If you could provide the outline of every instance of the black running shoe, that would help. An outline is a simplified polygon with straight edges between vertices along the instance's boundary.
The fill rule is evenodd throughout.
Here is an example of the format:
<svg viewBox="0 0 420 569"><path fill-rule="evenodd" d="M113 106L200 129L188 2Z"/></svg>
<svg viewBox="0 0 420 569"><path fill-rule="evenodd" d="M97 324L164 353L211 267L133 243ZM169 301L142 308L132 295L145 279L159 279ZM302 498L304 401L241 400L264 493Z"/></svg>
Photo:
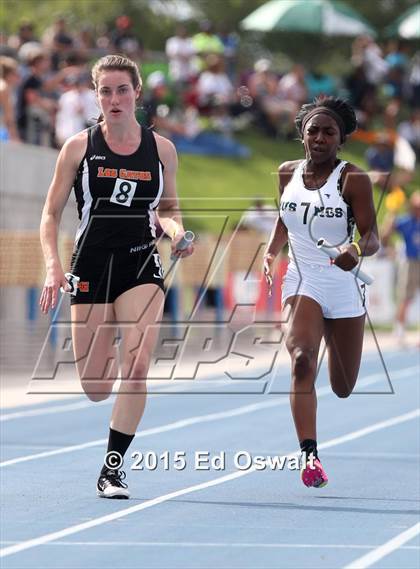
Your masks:
<svg viewBox="0 0 420 569"><path fill-rule="evenodd" d="M123 482L126 476L124 471L113 470L109 469L103 473L101 473L97 482L97 495L102 498L121 499L128 499L130 495L127 484Z"/></svg>

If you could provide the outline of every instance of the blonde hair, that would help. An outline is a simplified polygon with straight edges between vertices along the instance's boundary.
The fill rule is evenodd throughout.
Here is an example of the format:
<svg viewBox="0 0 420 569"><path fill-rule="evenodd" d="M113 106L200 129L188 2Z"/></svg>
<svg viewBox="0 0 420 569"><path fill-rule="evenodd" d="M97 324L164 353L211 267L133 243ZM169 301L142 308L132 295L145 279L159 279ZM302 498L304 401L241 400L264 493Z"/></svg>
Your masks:
<svg viewBox="0 0 420 569"><path fill-rule="evenodd" d="M18 67L17 63L13 58L5 56L0 56L0 78L5 79L12 73L17 73L18 71Z"/></svg>
<svg viewBox="0 0 420 569"><path fill-rule="evenodd" d="M92 69L91 76L92 74L92 80L96 90L97 89L100 75L103 71L126 71L130 76L134 90L138 87L142 88L142 81L138 67L136 63L128 58L120 55L107 55L98 60Z"/></svg>

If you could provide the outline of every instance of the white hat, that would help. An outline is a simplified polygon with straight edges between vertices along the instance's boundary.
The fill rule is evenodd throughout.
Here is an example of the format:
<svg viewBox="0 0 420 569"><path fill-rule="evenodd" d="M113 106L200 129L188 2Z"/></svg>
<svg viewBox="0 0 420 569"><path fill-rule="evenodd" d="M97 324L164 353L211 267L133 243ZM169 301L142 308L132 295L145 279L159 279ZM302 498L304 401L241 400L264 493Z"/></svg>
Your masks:
<svg viewBox="0 0 420 569"><path fill-rule="evenodd" d="M18 57L20 61L24 64L28 64L30 60L39 55L45 54L45 51L41 43L34 41L24 43L18 51Z"/></svg>
<svg viewBox="0 0 420 569"><path fill-rule="evenodd" d="M255 71L260 73L268 71L271 67L272 64L270 60L265 58L264 58L257 60L254 65L254 69Z"/></svg>
<svg viewBox="0 0 420 569"><path fill-rule="evenodd" d="M161 86L166 85L166 80L165 76L162 71L153 71L148 77L146 81L147 87L150 89L154 89Z"/></svg>

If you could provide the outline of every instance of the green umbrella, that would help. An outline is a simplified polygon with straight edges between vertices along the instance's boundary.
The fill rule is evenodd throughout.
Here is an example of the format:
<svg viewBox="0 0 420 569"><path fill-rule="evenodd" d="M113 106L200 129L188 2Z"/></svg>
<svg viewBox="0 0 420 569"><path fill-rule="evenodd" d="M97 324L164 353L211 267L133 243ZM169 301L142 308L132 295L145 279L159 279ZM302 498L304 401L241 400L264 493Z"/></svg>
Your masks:
<svg viewBox="0 0 420 569"><path fill-rule="evenodd" d="M241 21L241 26L244 30L263 31L297 31L321 34L331 36L335 35L352 36L363 34L376 35L374 31L358 13L338 0L271 0L254 11Z"/></svg>
<svg viewBox="0 0 420 569"><path fill-rule="evenodd" d="M406 39L416 39L420 38L420 6L417 5L410 8L391 25L386 28L387 35L396 35Z"/></svg>

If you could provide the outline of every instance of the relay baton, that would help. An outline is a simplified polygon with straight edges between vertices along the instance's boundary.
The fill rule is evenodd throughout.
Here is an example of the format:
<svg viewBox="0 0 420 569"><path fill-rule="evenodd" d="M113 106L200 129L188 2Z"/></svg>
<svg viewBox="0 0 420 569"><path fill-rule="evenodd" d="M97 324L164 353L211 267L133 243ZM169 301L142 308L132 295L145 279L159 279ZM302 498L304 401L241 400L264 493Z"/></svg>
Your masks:
<svg viewBox="0 0 420 569"><path fill-rule="evenodd" d="M177 243L176 248L177 251L181 251L186 249L190 244L192 244L195 238L195 234L191 231L186 231L183 236L181 240ZM172 254L170 258L173 261L178 259L178 257Z"/></svg>
<svg viewBox="0 0 420 569"><path fill-rule="evenodd" d="M340 251L336 248L328 243L325 239L321 238L317 242L317 248L319 249L328 256L332 259L336 258L340 255ZM360 269L358 265L349 271L363 282L368 285L372 284L374 280L372 276L369 275Z"/></svg>

